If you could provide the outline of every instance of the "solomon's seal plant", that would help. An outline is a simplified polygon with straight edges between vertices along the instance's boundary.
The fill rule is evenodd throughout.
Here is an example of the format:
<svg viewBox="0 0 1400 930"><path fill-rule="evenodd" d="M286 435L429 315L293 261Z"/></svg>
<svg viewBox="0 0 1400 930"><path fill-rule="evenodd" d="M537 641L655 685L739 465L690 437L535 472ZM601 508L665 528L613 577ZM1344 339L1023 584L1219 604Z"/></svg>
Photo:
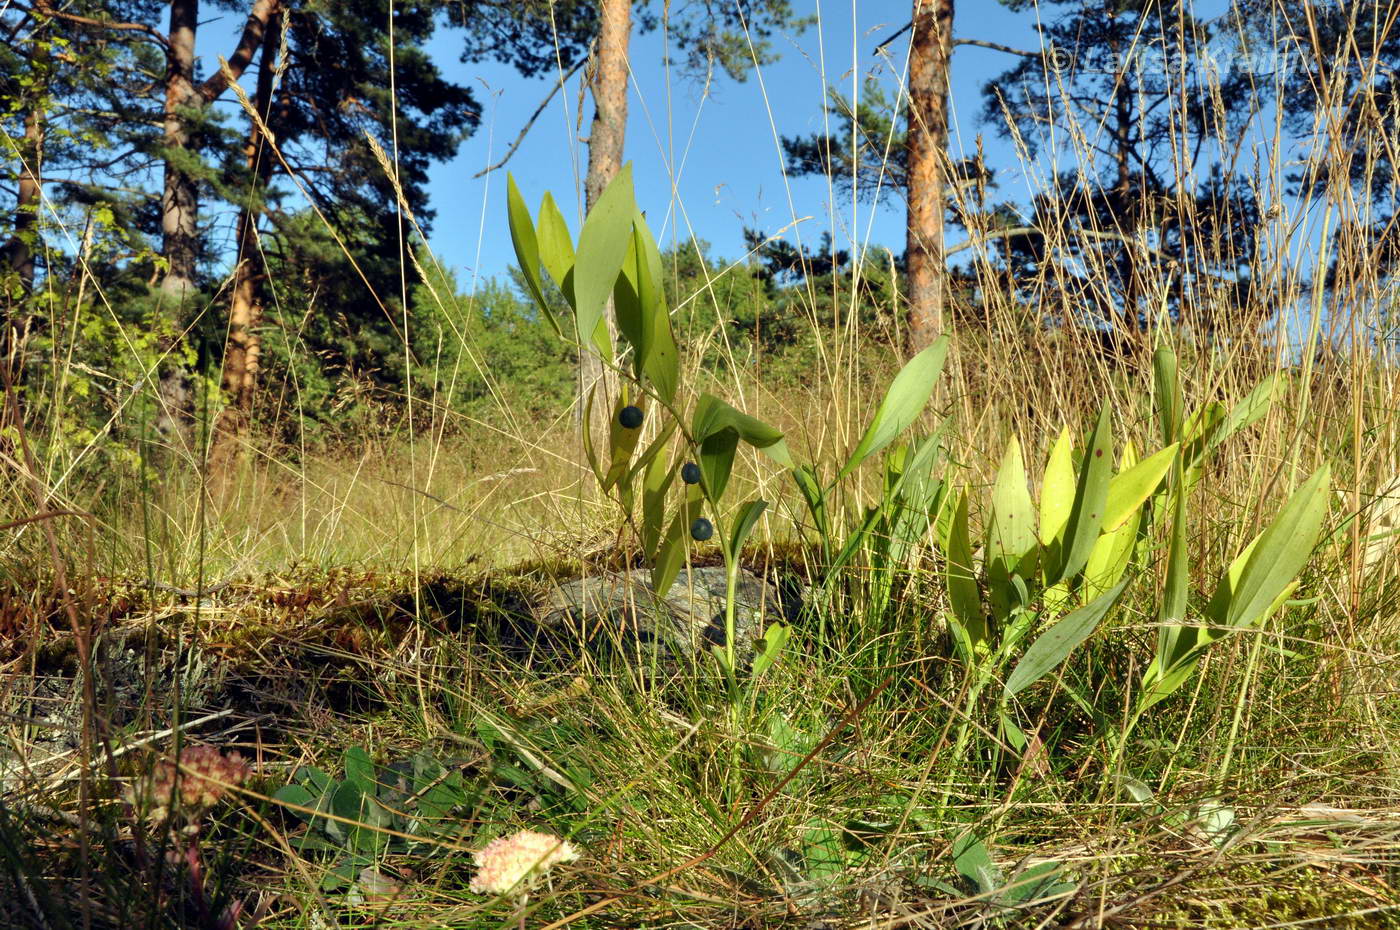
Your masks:
<svg viewBox="0 0 1400 930"><path fill-rule="evenodd" d="M584 398L583 445L591 467L603 491L614 498L637 533L658 596L668 591L685 561L689 542L715 539L726 567L725 643L712 650L731 686L736 684L735 599L742 548L769 505L758 498L732 508L723 505L740 444L749 445L792 472L823 539L823 550L830 553L828 513L831 491L866 460L889 445L914 422L929 401L949 346L945 337L915 356L895 378L861 439L832 484L823 485L813 467L796 468L781 431L707 392L691 398L681 392L678 352L663 291L660 251L634 198L630 164L620 171L585 219L576 247L562 215L550 194L545 194L536 218L532 217L512 177L508 181L508 217L513 242L528 293L559 335L575 341L582 351L595 353L620 376L619 398L599 399L592 391ZM765 633L763 651L753 666L751 680L772 664L787 638L787 628L777 623ZM605 450L590 429L592 406L602 401L615 411ZM555 316L545 296L545 274L555 283L574 313L570 328ZM642 440L642 398L659 414L654 434ZM846 542L846 557L860 545L875 525L868 521ZM604 318L610 299L621 344L614 345ZM924 441L924 475L934 466L936 442ZM930 486L912 478L898 483L911 502L910 489ZM917 505L928 510L922 490Z"/></svg>

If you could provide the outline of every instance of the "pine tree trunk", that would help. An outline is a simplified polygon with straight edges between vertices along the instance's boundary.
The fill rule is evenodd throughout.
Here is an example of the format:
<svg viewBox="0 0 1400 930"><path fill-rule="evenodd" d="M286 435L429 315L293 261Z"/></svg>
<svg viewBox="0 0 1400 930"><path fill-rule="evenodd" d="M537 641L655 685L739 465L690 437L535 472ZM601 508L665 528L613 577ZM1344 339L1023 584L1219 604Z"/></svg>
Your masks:
<svg viewBox="0 0 1400 930"><path fill-rule="evenodd" d="M0 388L18 387L21 379L23 347L31 320L28 297L33 291L36 269L34 248L38 233L38 212L40 207L42 176L42 155L45 127L45 117L40 103L35 101L25 116L25 130L20 150L23 160L18 186L13 236L4 249L4 258L18 280L18 290L6 294L4 316L0 326ZM11 409L6 398L19 396L6 390L0 400L0 428L10 426L19 415L19 411Z"/></svg>
<svg viewBox="0 0 1400 930"><path fill-rule="evenodd" d="M594 112L588 143L588 171L585 183L586 208L590 211L621 167L627 118L628 50L631 23L630 0L602 0L590 83ZM617 381L594 353L586 350L580 353L579 386L581 403L586 402L590 391L595 391L592 425L595 442L602 442L608 434ZM605 317L610 340L615 346L617 335L610 301ZM590 334L579 334L587 346Z"/></svg>
<svg viewBox="0 0 1400 930"><path fill-rule="evenodd" d="M947 106L954 0L914 0L909 76L909 103L907 135L907 196L906 261L909 308L907 338L909 351L918 351L932 343L945 329L946 282L943 221L947 132Z"/></svg>
<svg viewBox="0 0 1400 930"><path fill-rule="evenodd" d="M19 177L13 238L6 248L9 268L16 273L23 291L27 293L33 290L36 271L34 248L38 230L38 217L41 195L41 165L45 128L45 118L40 106L37 102L25 115L23 143L20 150L23 160Z"/></svg>
<svg viewBox="0 0 1400 930"><path fill-rule="evenodd" d="M201 105L194 83L195 46L199 12L199 0L172 0L169 24L163 143L165 149L164 186L161 207L163 246L162 253L168 265L162 283L162 292L177 300L183 300L193 288L198 254L198 192L196 179L186 171L181 163L181 156L188 152L190 139L188 111Z"/></svg>
<svg viewBox="0 0 1400 930"><path fill-rule="evenodd" d="M230 76L218 71L198 86L194 82L195 45L199 19L199 0L171 0L163 114L164 184L161 206L162 254L167 263L161 291L180 301L194 289L199 250L198 229L198 180L185 168L185 160L196 156L190 149L190 120L227 90L229 77L236 81L259 49L274 8L280 6L280 0L254 0L237 46L227 60Z"/></svg>
<svg viewBox="0 0 1400 930"><path fill-rule="evenodd" d="M221 381L227 405L221 412L215 431L214 448L211 454L211 472L228 471L238 460L249 431L259 369L260 337L257 329L263 313L258 289L266 277L257 230L266 191L276 167L276 161L258 122L249 117L249 130L245 153L250 182L249 192L240 212L237 224L238 253L232 281L228 327L223 360ZM264 126L270 125L277 44L269 40L263 41L253 105Z"/></svg>

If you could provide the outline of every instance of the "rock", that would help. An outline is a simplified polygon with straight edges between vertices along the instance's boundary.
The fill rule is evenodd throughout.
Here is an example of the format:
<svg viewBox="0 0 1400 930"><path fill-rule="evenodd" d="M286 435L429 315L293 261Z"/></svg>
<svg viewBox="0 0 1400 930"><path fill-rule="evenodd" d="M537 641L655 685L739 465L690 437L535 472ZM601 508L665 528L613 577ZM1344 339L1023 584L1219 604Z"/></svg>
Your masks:
<svg viewBox="0 0 1400 930"><path fill-rule="evenodd" d="M557 585L548 599L533 611L542 630L556 638L566 636L596 649L615 649L625 656L662 660L687 660L707 654L709 645L725 645L725 568L719 566L682 569L666 595L659 598L651 591L650 572L644 569L588 576ZM735 646L739 664L747 664L753 656L755 643L768 624L794 615L796 605L786 602L778 588L746 570L741 570L736 592Z"/></svg>

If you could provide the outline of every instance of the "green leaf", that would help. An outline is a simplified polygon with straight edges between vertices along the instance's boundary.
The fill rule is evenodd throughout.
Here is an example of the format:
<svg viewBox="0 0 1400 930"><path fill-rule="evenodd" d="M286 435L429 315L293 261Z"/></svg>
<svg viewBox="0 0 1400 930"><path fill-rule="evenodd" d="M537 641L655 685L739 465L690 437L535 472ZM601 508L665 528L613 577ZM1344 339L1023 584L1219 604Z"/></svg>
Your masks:
<svg viewBox="0 0 1400 930"><path fill-rule="evenodd" d="M1101 535L1096 543L1084 570L1083 595L1086 600L1093 599L1117 583L1127 568L1141 521L1140 501L1116 528ZM1131 473L1136 467L1136 454L1133 444L1129 439L1120 458L1118 478ZM1111 515L1114 507L1112 482L1110 488L1108 509ZM1168 458L1165 467L1170 468L1172 459Z"/></svg>
<svg viewBox="0 0 1400 930"><path fill-rule="evenodd" d="M972 882L981 894L990 894L1002 886L1002 876L991 857L986 847L974 833L968 831L957 838L952 845L951 852L955 869L965 878Z"/></svg>
<svg viewBox="0 0 1400 930"><path fill-rule="evenodd" d="M1214 430L1210 436L1206 447L1207 451L1218 446L1235 433L1249 427L1266 413L1272 405L1279 385L1282 379L1280 373L1274 373L1264 379L1240 402L1233 408L1218 429Z"/></svg>
<svg viewBox="0 0 1400 930"><path fill-rule="evenodd" d="M1005 683L1004 694L1009 698L1035 683L1059 666L1073 651L1091 635L1127 585L1125 580L1083 607L1071 613L1053 625L1030 645Z"/></svg>
<svg viewBox="0 0 1400 930"><path fill-rule="evenodd" d="M1139 715L1171 695L1190 679L1198 663L1198 657L1193 657L1175 664L1164 675L1160 671L1159 659L1154 659L1144 676L1144 690L1139 694L1138 711Z"/></svg>
<svg viewBox="0 0 1400 930"><path fill-rule="evenodd" d="M600 483L604 492L609 490L625 477L631 474L631 461L643 431L638 428L629 429L619 424L618 417L621 410L631 402L624 391L617 401L610 419L609 466Z"/></svg>
<svg viewBox="0 0 1400 930"><path fill-rule="evenodd" d="M597 480L602 483L605 477L605 473L600 463L592 434L592 411L596 398L596 387L591 387L586 398L583 416L581 420L582 432L582 439L586 457Z"/></svg>
<svg viewBox="0 0 1400 930"><path fill-rule="evenodd" d="M1075 501L1065 531L1063 561L1050 579L1051 583L1074 577L1083 569L1096 542L1102 527L1112 469L1113 436L1109 408L1105 405L1084 454L1076 487Z"/></svg>
<svg viewBox="0 0 1400 930"><path fill-rule="evenodd" d="M1155 399L1160 432L1164 444L1177 442L1181 436L1183 408L1176 355L1170 345L1164 343L1155 350L1153 359Z"/></svg>
<svg viewBox="0 0 1400 930"><path fill-rule="evenodd" d="M674 582L685 560L690 538L690 526L701 511L704 501L703 495L698 486L687 486L685 502L673 519L661 544L651 570L652 586L656 594L664 597Z"/></svg>
<svg viewBox="0 0 1400 930"><path fill-rule="evenodd" d="M1092 551L1084 571L1083 590L1085 599L1092 599L1109 589L1120 580L1129 565L1142 517L1141 511L1135 511L1127 520L1115 530L1100 537Z"/></svg>
<svg viewBox="0 0 1400 930"><path fill-rule="evenodd" d="M667 464L664 455L658 454L653 456L647 465L643 481L642 518L642 545L648 559L654 560L660 543L665 516L665 500L677 470L678 463Z"/></svg>
<svg viewBox="0 0 1400 930"><path fill-rule="evenodd" d="M713 501L721 499L731 471L739 439L765 452L781 465L792 469L793 464L780 431L740 411L711 394L701 394L693 414L692 437L700 447L699 464L706 491Z"/></svg>
<svg viewBox="0 0 1400 930"><path fill-rule="evenodd" d="M301 785L291 784L278 789L270 796L274 802L302 808L314 808L318 798ZM307 811L296 810L292 812L305 821L312 817Z"/></svg>
<svg viewBox="0 0 1400 930"><path fill-rule="evenodd" d="M801 466L792 470L792 475L813 519L815 527L824 547L829 547L830 541L825 506L825 495L818 481L815 470L809 466Z"/></svg>
<svg viewBox="0 0 1400 930"><path fill-rule="evenodd" d="M1042 862L1030 866L1007 881L997 896L1000 901L1017 906L1028 906L1074 890L1078 887L1075 883L1058 881L1062 867L1059 862Z"/></svg>
<svg viewBox="0 0 1400 930"><path fill-rule="evenodd" d="M1230 585L1222 599L1218 588L1209 611L1210 615L1225 626L1240 627L1249 625L1262 618L1274 602L1305 566L1317 541L1327 511L1330 482L1330 465L1323 465L1294 494L1256 542L1236 585Z"/></svg>
<svg viewBox="0 0 1400 930"><path fill-rule="evenodd" d="M965 661L972 665L988 640L989 633L983 613L978 585L975 576L969 525L968 496L965 490L958 499L948 537L945 564L945 578L950 603L953 609L952 627L957 643Z"/></svg>
<svg viewBox="0 0 1400 930"><path fill-rule="evenodd" d="M911 425L928 403L945 361L950 341L946 334L912 358L894 378L861 439L838 475L838 481L853 471L871 455L880 450Z"/></svg>
<svg viewBox="0 0 1400 930"><path fill-rule="evenodd" d="M1124 525L1129 517L1138 513L1143 504L1157 489L1172 465L1180 443L1173 443L1146 459L1130 467L1122 466L1118 475L1110 480L1102 529L1106 533L1110 533Z"/></svg>
<svg viewBox="0 0 1400 930"><path fill-rule="evenodd" d="M390 824L392 817L371 795L362 791L357 783L347 779L336 792L333 799L332 810L335 815L353 823L341 825L346 828L347 846L353 850L369 854L378 853L387 845L389 838L382 830Z"/></svg>
<svg viewBox="0 0 1400 930"><path fill-rule="evenodd" d="M556 332L562 336L563 331L545 299L540 274L540 251L534 227L529 212L512 176L508 174L507 198L508 220L515 252L530 295Z"/></svg>
<svg viewBox="0 0 1400 930"><path fill-rule="evenodd" d="M808 824L803 836L803 855L807 878L815 883L829 881L842 873L846 866L846 856L840 830L819 819L812 819Z"/></svg>
<svg viewBox="0 0 1400 930"><path fill-rule="evenodd" d="M1022 560L1037 548L1037 540L1035 530L1035 507L1030 495L1019 442L1013 434L1008 444L993 489L991 518L989 522L986 546L986 560L990 572L992 565L999 565L1008 576L1019 568Z"/></svg>
<svg viewBox="0 0 1400 930"><path fill-rule="evenodd" d="M584 342L592 341L606 359L612 358L612 348L606 341L606 329L602 342L597 338L608 298L612 295L632 240L632 218L636 210L630 162L618 172L590 211L582 227L573 275L573 283L579 339Z"/></svg>
<svg viewBox="0 0 1400 930"><path fill-rule="evenodd" d="M743 504L735 518L730 543L730 553L737 558L742 549L744 543L758 522L768 505L766 501L758 499Z"/></svg>
<svg viewBox="0 0 1400 930"><path fill-rule="evenodd" d="M1073 507L1076 481L1072 462L1072 439L1069 429L1065 426L1052 448L1042 479L1040 506L1040 540L1043 546L1050 547L1060 539Z"/></svg>
<svg viewBox="0 0 1400 930"><path fill-rule="evenodd" d="M624 343L633 347L632 360L633 374L640 380L647 349L643 327L643 312L637 288L637 258L634 239L629 239L626 257L615 280L613 295L613 310L617 325L618 333Z"/></svg>
<svg viewBox="0 0 1400 930"><path fill-rule="evenodd" d="M1187 527L1185 471L1179 458L1175 465L1174 486L1172 495L1174 510L1164 591L1159 616L1159 632L1157 653L1154 662L1160 675L1169 672L1194 646L1195 631L1180 626L1187 610L1189 573ZM1152 681L1151 676L1145 676L1145 680Z"/></svg>
<svg viewBox="0 0 1400 930"><path fill-rule="evenodd" d="M562 289L564 282L575 265L575 255L568 226L550 193L546 193L541 204L537 233L539 257L544 267L556 284Z"/></svg>
<svg viewBox="0 0 1400 930"><path fill-rule="evenodd" d="M662 276L662 260L656 243L642 215L637 212L633 222L634 230L633 234L636 263L637 293L641 309L642 344L645 348L642 370L651 381L660 397L668 404L673 402L679 385L679 357L665 297Z"/></svg>
<svg viewBox="0 0 1400 930"><path fill-rule="evenodd" d="M762 649L752 662L751 674L753 679L757 679L773 665L779 657L790 637L791 629L789 625L781 623L774 623L769 625L765 631Z"/></svg>
<svg viewBox="0 0 1400 930"><path fill-rule="evenodd" d="M365 750L358 746L353 746L346 750L343 756L343 762L347 781L353 783L363 792L370 795L376 794L378 788L375 765Z"/></svg>

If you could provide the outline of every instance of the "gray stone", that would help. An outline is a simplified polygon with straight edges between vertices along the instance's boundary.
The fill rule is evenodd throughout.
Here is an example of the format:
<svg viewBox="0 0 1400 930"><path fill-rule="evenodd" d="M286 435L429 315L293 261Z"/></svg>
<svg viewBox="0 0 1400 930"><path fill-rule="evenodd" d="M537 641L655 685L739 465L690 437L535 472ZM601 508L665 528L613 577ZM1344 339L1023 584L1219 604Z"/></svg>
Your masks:
<svg viewBox="0 0 1400 930"><path fill-rule="evenodd" d="M557 585L546 600L534 610L538 622L546 633L568 636L595 649L615 649L624 655L664 661L706 656L710 645L725 645L725 568L718 566L681 570L665 597L659 597L651 591L650 572L644 569L587 576ZM784 619L785 607L778 588L746 570L741 570L736 591L735 654L741 666L751 661L755 644L768 624Z"/></svg>

